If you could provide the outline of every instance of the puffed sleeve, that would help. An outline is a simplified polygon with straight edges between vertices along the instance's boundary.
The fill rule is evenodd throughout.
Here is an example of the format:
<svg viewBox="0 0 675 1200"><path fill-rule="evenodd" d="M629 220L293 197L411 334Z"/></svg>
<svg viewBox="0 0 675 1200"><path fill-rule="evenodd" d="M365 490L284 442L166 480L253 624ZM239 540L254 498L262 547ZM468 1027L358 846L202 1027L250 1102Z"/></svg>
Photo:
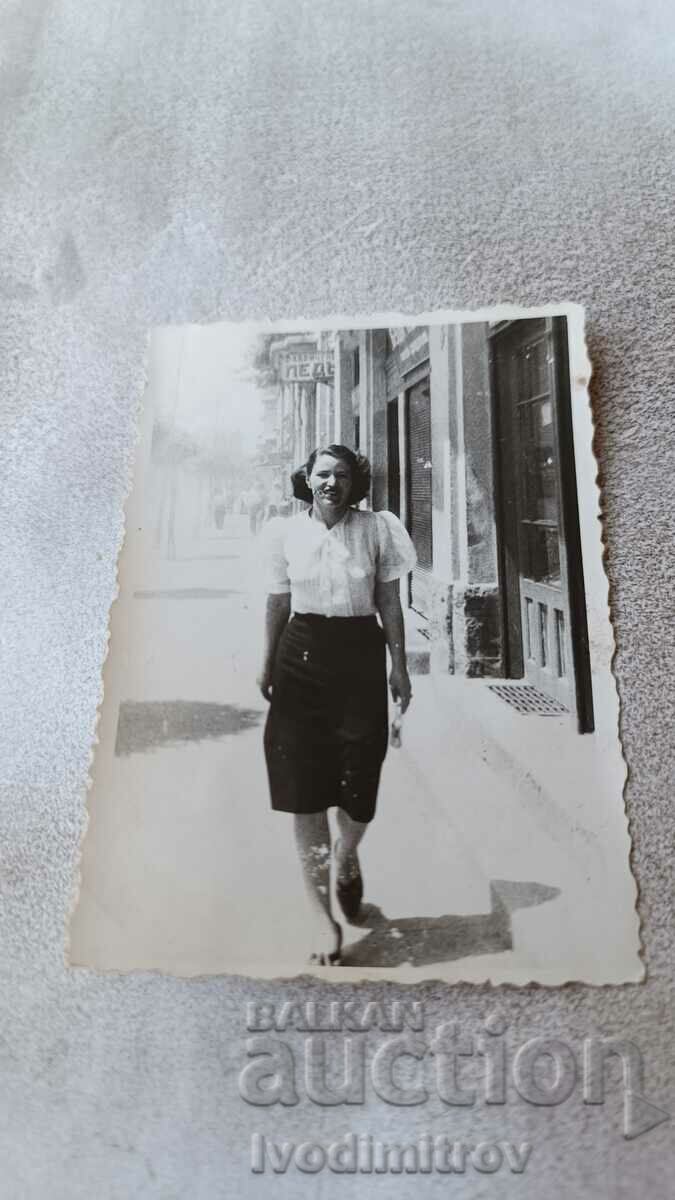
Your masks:
<svg viewBox="0 0 675 1200"><path fill-rule="evenodd" d="M379 548L376 575L376 582L389 582L403 577L413 568L417 560L416 552L410 537L400 520L391 512L383 511L377 513L378 536Z"/></svg>
<svg viewBox="0 0 675 1200"><path fill-rule="evenodd" d="M291 592L291 586L288 574L288 566L284 543L287 526L285 518L277 517L269 521L265 526L260 536L258 544L260 552L260 564L262 571L263 587L267 594L286 594Z"/></svg>

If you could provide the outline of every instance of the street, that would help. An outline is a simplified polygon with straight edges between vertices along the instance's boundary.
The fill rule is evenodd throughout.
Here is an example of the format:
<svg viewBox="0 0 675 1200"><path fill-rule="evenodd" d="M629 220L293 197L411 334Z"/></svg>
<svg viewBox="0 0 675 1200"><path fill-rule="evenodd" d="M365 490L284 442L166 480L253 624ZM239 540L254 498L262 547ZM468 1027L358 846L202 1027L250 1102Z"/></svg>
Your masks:
<svg viewBox="0 0 675 1200"><path fill-rule="evenodd" d="M259 583L259 557L245 517L228 515L223 525L179 546L176 561L141 562L131 546L120 564L120 598L113 611L110 657L105 676L106 695L89 799L90 822L83 848L81 895L70 929L70 961L111 970L152 969L183 975L233 973L290 977L306 969L309 933L290 815L270 811L261 742L266 705L255 685L261 643L264 599ZM628 840L622 819L605 820L613 805L621 806L622 777L608 778L599 739L579 736L567 717L522 716L489 691L489 681L416 674L401 749L390 748L383 772L376 819L361 847L366 900L359 927L345 924L344 967L317 971L332 978L380 978L388 969L406 967L407 977L557 983L576 978L609 982L625 978L624 951L635 923L634 898L625 885Z"/></svg>

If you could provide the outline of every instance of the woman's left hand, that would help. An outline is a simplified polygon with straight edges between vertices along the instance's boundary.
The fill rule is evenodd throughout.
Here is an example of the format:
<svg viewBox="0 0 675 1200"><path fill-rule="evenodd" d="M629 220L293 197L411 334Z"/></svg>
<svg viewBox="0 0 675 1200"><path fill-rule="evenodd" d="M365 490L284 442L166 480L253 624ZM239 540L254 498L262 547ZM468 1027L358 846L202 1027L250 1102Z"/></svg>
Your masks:
<svg viewBox="0 0 675 1200"><path fill-rule="evenodd" d="M389 683L392 696L395 702L400 702L402 713L405 713L409 705L412 694L411 682L406 666L393 666L389 678Z"/></svg>

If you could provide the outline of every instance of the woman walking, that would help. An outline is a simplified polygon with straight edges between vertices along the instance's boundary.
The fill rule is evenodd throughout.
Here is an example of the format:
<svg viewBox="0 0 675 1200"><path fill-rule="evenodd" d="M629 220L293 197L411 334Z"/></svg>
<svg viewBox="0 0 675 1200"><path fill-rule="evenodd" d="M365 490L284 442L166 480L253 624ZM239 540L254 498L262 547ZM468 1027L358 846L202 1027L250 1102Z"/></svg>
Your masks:
<svg viewBox="0 0 675 1200"><path fill-rule="evenodd" d="M416 556L410 537L394 514L359 510L356 506L370 491L370 468L367 460L341 444L317 449L292 478L294 495L312 506L289 519L270 522L265 534L267 601L263 663L258 683L270 707L263 737L273 810L295 813L295 833L313 924L312 965L339 964L343 930L332 914L330 892L331 842L327 810L336 807L339 836L334 848L337 899L347 920L356 919L364 892L357 848L375 812L380 773L388 742L386 646L392 659L388 687L404 712L411 699L398 580L413 568Z"/></svg>

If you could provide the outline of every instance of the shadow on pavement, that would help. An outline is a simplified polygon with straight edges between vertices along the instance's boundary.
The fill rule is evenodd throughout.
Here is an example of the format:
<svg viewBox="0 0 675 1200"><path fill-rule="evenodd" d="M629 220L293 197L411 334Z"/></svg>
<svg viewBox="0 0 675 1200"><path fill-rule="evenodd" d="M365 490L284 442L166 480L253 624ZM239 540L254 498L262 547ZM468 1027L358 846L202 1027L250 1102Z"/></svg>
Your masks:
<svg viewBox="0 0 675 1200"><path fill-rule="evenodd" d="M230 704L220 704L207 702L169 701L125 702L120 703L115 749L115 756L126 756L189 742L197 742L236 734L258 726L265 715L263 711Z"/></svg>
<svg viewBox="0 0 675 1200"><path fill-rule="evenodd" d="M414 967L457 960L465 957L502 952L513 948L511 915L515 910L535 906L555 899L560 893L560 889L533 882L493 880L490 884L491 911L479 914L390 919L374 904L363 904L358 925L370 931L365 937L343 948L342 963L346 966L390 967L408 964Z"/></svg>

